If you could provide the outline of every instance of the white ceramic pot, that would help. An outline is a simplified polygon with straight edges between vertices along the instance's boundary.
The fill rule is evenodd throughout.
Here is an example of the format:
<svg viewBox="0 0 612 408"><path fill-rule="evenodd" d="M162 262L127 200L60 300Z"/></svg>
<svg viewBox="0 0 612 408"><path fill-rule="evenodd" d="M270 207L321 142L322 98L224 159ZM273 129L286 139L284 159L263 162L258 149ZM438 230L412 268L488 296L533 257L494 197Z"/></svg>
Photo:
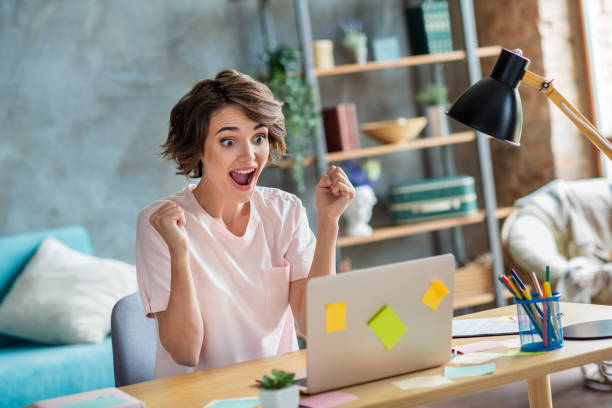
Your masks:
<svg viewBox="0 0 612 408"><path fill-rule="evenodd" d="M276 390L259 388L259 395L262 408L297 408L299 404L299 389L297 385L292 386Z"/></svg>
<svg viewBox="0 0 612 408"><path fill-rule="evenodd" d="M355 187L355 196L353 200L346 209L343 215L345 222L345 234L352 236L370 236L372 233L372 227L368 224L372 214L372 210L377 201L374 191L370 185L359 185Z"/></svg>
<svg viewBox="0 0 612 408"><path fill-rule="evenodd" d="M351 57L354 63L361 65L365 64L367 61L367 57L368 51L367 46L363 46L365 47L360 47L356 49L351 49L350 51Z"/></svg>

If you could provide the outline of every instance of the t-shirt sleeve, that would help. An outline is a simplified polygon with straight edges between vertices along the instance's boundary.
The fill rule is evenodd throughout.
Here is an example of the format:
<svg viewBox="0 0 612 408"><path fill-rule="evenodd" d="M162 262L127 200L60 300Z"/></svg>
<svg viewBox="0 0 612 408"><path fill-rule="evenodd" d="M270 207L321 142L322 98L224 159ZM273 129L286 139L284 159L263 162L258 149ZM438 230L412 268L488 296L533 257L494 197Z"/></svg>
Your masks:
<svg viewBox="0 0 612 408"><path fill-rule="evenodd" d="M312 264L316 243L316 239L309 225L305 209L297 197L293 206L291 215L287 218L293 220L292 224L293 230L285 256L285 260L290 264L290 280L292 281L307 278Z"/></svg>
<svg viewBox="0 0 612 408"><path fill-rule="evenodd" d="M170 256L168 248L162 237L153 227L149 221L149 216L154 211L145 211L139 214L137 223L136 244L136 267L139 290L143 307L147 317L154 317L154 313L166 310L169 301L171 272Z"/></svg>

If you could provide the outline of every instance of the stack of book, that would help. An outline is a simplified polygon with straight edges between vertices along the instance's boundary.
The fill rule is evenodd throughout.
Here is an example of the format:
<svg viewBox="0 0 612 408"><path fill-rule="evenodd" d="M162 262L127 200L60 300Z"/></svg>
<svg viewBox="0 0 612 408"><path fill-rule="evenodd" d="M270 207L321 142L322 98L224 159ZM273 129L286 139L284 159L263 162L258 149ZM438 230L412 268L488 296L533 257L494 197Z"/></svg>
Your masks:
<svg viewBox="0 0 612 408"><path fill-rule="evenodd" d="M357 121L356 107L354 103L343 103L335 106L323 109L322 114L328 152L343 151L353 150L359 148L358 119Z"/></svg>
<svg viewBox="0 0 612 408"><path fill-rule="evenodd" d="M428 54L448 52L453 50L450 20L447 1L435 1L432 0L423 2L420 6L406 9L406 20L412 52L413 55L422 54Z"/></svg>

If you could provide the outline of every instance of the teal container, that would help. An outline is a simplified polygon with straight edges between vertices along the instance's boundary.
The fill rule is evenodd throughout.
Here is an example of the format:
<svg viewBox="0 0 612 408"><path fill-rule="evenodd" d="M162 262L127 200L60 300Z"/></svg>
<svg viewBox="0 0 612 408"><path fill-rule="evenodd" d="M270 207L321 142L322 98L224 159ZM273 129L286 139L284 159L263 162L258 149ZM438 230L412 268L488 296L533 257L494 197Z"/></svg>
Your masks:
<svg viewBox="0 0 612 408"><path fill-rule="evenodd" d="M393 186L390 190L389 199L393 221L400 223L420 221L441 218L474 214L478 211L477 198L475 191L475 182L473 177L464 175L432 179Z"/></svg>

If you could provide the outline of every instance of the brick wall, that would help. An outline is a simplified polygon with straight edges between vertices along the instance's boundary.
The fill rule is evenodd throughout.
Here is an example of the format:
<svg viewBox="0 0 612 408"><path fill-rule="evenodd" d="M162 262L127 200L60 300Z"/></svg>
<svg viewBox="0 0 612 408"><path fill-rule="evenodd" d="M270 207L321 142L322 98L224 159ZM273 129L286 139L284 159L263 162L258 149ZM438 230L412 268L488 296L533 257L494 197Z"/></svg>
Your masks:
<svg viewBox="0 0 612 408"><path fill-rule="evenodd" d="M583 105L581 89L581 63L578 57L576 24L573 20L573 5L568 0L515 0L511 2L500 0L475 1L475 8L479 45L498 44L510 49L521 48L523 55L531 60L528 70L548 78L555 78L555 85L577 109L582 110ZM556 178L575 179L595 176L595 169L592 164L592 151L586 140L551 102L535 90L523 85L519 89L523 105L523 132L520 149L494 141L491 145L499 205L507 205ZM485 59L483 63L483 72L488 75L496 59Z"/></svg>

